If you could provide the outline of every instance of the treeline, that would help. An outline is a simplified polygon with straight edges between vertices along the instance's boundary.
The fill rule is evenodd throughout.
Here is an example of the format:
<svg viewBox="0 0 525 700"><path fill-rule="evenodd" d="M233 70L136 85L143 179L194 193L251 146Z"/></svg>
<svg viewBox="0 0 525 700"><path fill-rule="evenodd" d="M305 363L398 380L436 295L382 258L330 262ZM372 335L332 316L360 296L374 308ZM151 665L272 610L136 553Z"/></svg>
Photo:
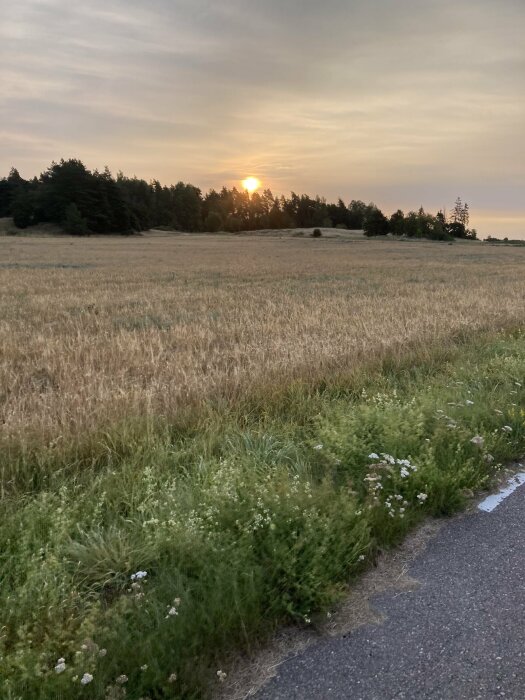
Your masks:
<svg viewBox="0 0 525 700"><path fill-rule="evenodd" d="M477 239L477 230L469 228L470 217L469 206L458 197L450 216L444 211L439 211L436 215L428 214L422 207L416 212L412 211L405 215L403 211L399 210L387 218L377 207L364 222L364 231L366 236L378 236L390 233L396 236L403 236L411 238L427 238L437 240L451 240L455 238Z"/></svg>
<svg viewBox="0 0 525 700"><path fill-rule="evenodd" d="M153 228L175 229L189 232L244 231L263 229L330 227L363 231L370 236L393 234L414 237L446 238L451 237L476 237L468 228L468 207L458 200L450 222L442 211L433 217L422 210L405 215L399 210L388 219L375 204L353 199L347 206L342 199L330 204L323 198L291 193L290 197L275 197L269 189L251 194L236 188L212 190L204 194L195 186L181 182L168 187L155 180L150 182L134 177L130 178L119 173L115 179L107 168L103 172L88 170L80 160L70 159L54 163L38 177L25 181L14 167L7 176L0 180L0 217L12 217L15 225L22 229L43 222L59 224L67 233L78 235L114 233L129 234Z"/></svg>

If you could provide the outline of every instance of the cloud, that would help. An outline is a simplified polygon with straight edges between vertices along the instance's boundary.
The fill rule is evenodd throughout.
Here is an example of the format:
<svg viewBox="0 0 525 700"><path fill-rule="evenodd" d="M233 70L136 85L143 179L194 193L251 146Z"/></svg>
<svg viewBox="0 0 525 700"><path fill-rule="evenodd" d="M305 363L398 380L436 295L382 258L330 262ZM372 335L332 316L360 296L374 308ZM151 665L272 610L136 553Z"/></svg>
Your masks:
<svg viewBox="0 0 525 700"><path fill-rule="evenodd" d="M405 206L437 207L468 193L474 208L520 210L525 176L525 46L522 41L525 7L520 0L467 0L460 4L451 0L309 0L176 0L92 0L88 3L72 3L65 0L30 0L9 5L0 26L1 119L4 146L0 166L4 172L14 163L30 176L63 155L78 155L91 167L109 166L164 181L190 180L205 188L232 182L252 171L277 191L297 190L370 199L387 208L395 205L394 197Z"/></svg>

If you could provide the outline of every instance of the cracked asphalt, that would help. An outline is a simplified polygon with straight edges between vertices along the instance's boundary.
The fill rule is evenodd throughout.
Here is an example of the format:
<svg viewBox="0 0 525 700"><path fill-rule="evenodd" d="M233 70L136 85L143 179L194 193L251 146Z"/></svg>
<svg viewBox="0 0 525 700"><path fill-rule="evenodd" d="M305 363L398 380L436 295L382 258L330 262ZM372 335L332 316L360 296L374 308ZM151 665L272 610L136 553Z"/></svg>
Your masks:
<svg viewBox="0 0 525 700"><path fill-rule="evenodd" d="M491 513L480 511L449 521L409 567L408 574L421 584L415 590L386 592L371 600L372 607L385 615L383 623L363 626L343 637L321 639L278 667L277 674L254 696L259 700L482 700L497 698L525 700L525 486L521 486Z"/></svg>

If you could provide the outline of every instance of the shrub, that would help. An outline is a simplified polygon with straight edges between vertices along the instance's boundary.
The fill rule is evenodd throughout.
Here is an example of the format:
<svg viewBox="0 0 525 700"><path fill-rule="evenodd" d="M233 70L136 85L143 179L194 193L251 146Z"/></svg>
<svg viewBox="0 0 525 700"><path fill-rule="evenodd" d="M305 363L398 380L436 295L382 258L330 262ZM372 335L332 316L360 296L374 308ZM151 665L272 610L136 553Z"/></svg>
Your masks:
<svg viewBox="0 0 525 700"><path fill-rule="evenodd" d="M317 238L322 237L322 232L319 228L315 228L312 234L312 237Z"/></svg>

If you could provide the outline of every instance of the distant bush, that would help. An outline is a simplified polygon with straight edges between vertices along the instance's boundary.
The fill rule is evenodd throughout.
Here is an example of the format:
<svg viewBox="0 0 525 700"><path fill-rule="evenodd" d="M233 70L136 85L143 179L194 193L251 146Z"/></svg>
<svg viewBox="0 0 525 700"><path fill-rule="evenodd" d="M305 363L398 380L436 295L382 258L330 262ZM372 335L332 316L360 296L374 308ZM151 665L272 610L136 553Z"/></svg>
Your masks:
<svg viewBox="0 0 525 700"><path fill-rule="evenodd" d="M319 228L315 228L312 234L312 237L317 238L322 237L322 232Z"/></svg>

